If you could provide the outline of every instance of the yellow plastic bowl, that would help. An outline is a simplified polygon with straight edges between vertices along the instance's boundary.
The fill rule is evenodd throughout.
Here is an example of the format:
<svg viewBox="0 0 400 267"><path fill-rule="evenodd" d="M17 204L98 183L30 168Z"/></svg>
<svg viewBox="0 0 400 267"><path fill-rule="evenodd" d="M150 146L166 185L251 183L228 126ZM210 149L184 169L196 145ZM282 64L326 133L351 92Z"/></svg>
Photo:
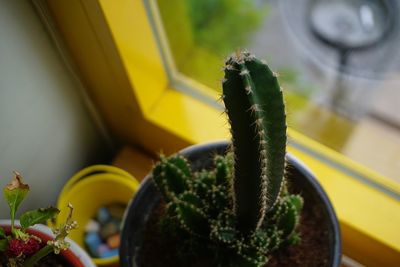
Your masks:
<svg viewBox="0 0 400 267"><path fill-rule="evenodd" d="M99 207L113 203L123 203L127 204L136 192L139 185L136 179L126 172L115 167L102 165L95 165L82 170L72 177L64 187L58 199L57 205L61 212L57 219L57 225L65 221L68 213L67 204L71 203L74 207L73 219L77 221L80 226L77 230L71 231L69 237L82 247L85 247L84 238L85 226L90 219L94 217ZM118 256L106 258L92 258L97 266L118 266L119 260Z"/></svg>

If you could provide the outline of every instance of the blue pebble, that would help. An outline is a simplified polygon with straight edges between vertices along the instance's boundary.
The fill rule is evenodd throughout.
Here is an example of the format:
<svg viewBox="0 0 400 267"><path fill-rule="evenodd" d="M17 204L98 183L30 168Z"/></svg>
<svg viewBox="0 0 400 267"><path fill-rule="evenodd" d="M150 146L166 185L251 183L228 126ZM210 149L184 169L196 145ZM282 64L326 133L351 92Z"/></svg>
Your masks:
<svg viewBox="0 0 400 267"><path fill-rule="evenodd" d="M100 244L102 245L98 246L97 253L97 255L101 255L105 253L111 249L105 244Z"/></svg>
<svg viewBox="0 0 400 267"><path fill-rule="evenodd" d="M88 232L85 236L85 243L89 251L93 256L98 257L98 248L102 243L100 236L95 232Z"/></svg>
<svg viewBox="0 0 400 267"><path fill-rule="evenodd" d="M111 216L107 208L106 207L102 207L98 209L96 217L98 221L102 224L104 224L111 219Z"/></svg>
<svg viewBox="0 0 400 267"><path fill-rule="evenodd" d="M119 252L118 248L110 250L103 252L100 256L100 258L107 258L115 256L118 256Z"/></svg>

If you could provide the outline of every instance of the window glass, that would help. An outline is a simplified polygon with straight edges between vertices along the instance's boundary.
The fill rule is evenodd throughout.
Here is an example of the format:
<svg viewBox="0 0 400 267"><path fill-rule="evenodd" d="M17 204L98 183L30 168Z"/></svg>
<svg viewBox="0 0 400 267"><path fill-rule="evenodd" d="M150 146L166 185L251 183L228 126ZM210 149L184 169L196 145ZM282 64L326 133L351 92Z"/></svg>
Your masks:
<svg viewBox="0 0 400 267"><path fill-rule="evenodd" d="M196 92L196 87L184 85L184 80L179 79L182 75L205 85L211 90L221 91L222 67L223 59L230 53L238 48L246 49L267 61L279 75L286 95L289 125L294 129L393 180L400 182L400 114L398 105L400 104L400 58L398 54L399 38L399 22L395 15L400 11L397 1L339 0L334 1L314 0L174 0L160 0L152 2L158 7L149 11L152 19L161 18L162 29L156 29L164 57L173 59L165 61L170 75L171 81L188 92ZM198 91L194 95L210 103L217 102Z"/></svg>

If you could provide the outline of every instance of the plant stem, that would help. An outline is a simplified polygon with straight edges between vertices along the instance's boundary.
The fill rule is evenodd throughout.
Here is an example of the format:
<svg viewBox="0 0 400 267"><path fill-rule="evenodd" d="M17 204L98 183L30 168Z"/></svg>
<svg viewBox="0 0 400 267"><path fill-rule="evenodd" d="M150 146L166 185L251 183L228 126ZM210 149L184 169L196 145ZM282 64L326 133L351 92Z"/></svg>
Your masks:
<svg viewBox="0 0 400 267"><path fill-rule="evenodd" d="M53 247L49 245L47 245L45 246L33 255L24 263L24 267L33 267L35 263L39 261L41 259L49 254L53 251Z"/></svg>

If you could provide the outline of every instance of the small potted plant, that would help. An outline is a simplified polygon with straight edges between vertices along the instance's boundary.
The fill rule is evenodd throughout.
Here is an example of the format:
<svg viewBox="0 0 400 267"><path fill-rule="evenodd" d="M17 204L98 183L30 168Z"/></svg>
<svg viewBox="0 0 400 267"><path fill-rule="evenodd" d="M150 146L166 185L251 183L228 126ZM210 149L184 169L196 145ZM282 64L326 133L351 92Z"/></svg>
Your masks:
<svg viewBox="0 0 400 267"><path fill-rule="evenodd" d="M47 227L41 224L45 223L49 220L53 220L60 212L57 208L51 207L45 208L41 208L25 212L20 217L19 221L15 219L18 208L27 195L30 189L28 185L23 183L21 175L15 171L15 176L3 191L5 199L10 209L10 220L0 220L0 267L48 267L52 266L63 267L93 267L95 266L85 252L74 243L65 238L70 232L78 227L77 222L72 219L72 215L73 209L72 205L68 205L69 211L67 221L52 231Z"/></svg>
<svg viewBox="0 0 400 267"><path fill-rule="evenodd" d="M193 266L248 267L279 266L320 266L339 267L341 258L339 226L333 209L326 195L311 173L297 160L286 153L286 119L283 95L276 76L265 63L247 52L237 52L226 61L222 96L231 127L232 141L193 146L169 157L162 157L140 189L126 213L120 251L121 263L123 267Z"/></svg>

